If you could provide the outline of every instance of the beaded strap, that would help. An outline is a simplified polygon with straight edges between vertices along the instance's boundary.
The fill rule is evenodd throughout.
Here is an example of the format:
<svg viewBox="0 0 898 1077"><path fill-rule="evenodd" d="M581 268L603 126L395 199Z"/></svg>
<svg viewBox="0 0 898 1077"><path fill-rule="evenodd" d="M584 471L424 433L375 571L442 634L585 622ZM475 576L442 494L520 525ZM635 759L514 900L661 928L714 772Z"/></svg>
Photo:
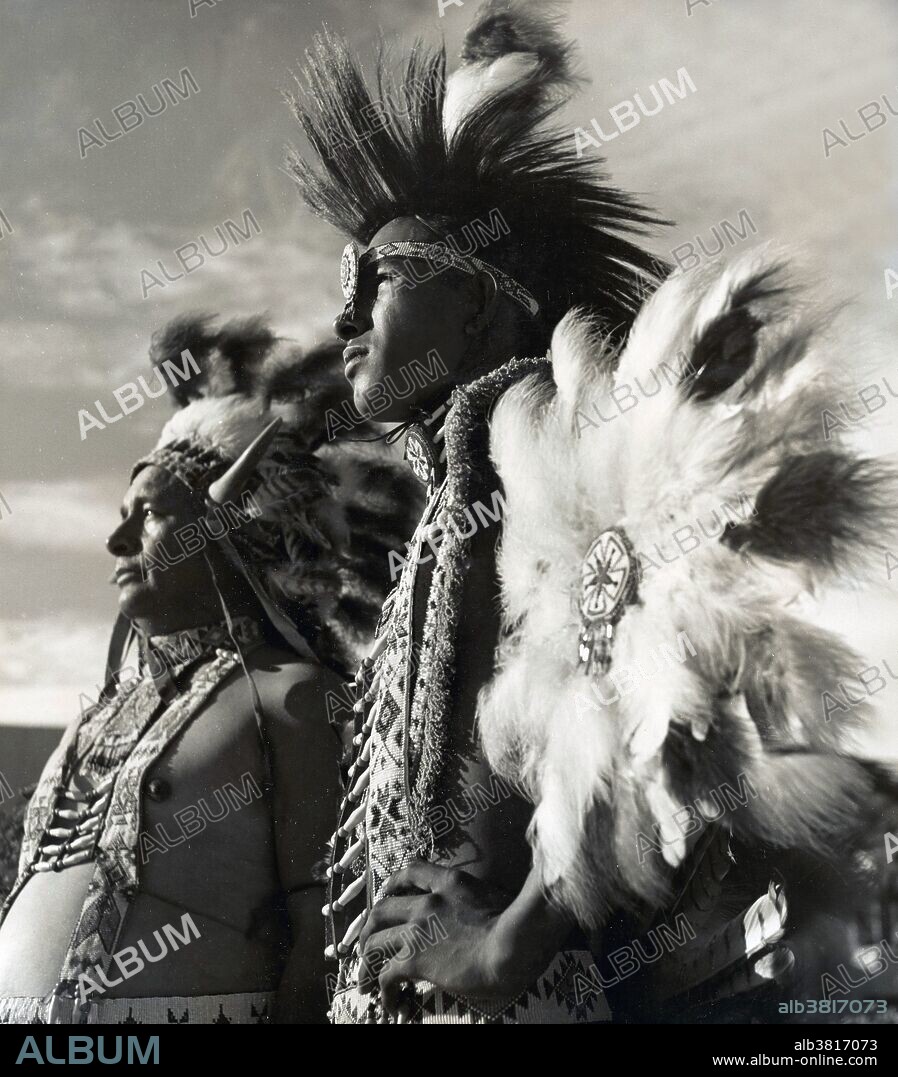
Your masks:
<svg viewBox="0 0 898 1077"><path fill-rule="evenodd" d="M454 268L471 275L483 270L494 277L499 288L517 302L534 317L540 310L539 304L531 292L513 278L496 267L473 256L462 256L453 251L447 245L415 242L397 242L379 246L366 253L381 257L413 257L426 259L436 264L441 269Z"/></svg>
<svg viewBox="0 0 898 1077"><path fill-rule="evenodd" d="M481 272L487 272L495 279L499 289L523 307L533 317L539 313L540 305L532 293L512 277L496 267L473 256L458 254L445 244L416 242L392 242L368 250L360 256L356 253L354 266L351 254L355 249L351 243L344 253L344 264L341 270L341 282L345 297L349 302L354 298L359 269L367 263L381 258L392 257L424 258L439 267L439 271L454 268L471 275Z"/></svg>

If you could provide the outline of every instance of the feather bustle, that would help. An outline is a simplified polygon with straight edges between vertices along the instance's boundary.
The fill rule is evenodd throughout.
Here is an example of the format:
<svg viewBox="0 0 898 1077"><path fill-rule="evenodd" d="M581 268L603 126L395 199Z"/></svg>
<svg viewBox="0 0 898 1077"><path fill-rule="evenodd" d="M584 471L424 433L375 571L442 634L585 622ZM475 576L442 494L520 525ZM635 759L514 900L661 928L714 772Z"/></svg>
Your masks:
<svg viewBox="0 0 898 1077"><path fill-rule="evenodd" d="M850 733L870 714L863 701L830 719L823 705L823 690L858 683L859 660L839 639L797 616L789 601L864 564L893 525L894 475L881 461L862 459L836 439L822 445L820 413L842 383L828 318L804 307L779 255L757 250L734 264L664 283L643 310L619 359L576 311L560 323L551 345L557 393L542 383L517 384L498 403L492 422L492 455L506 489L507 510L500 564L507 629L494 680L481 695L479 714L485 751L492 764L527 790L536 805L530 836L547 893L586 924L600 925L611 909L666 901L673 870L689 855L694 836L681 820L711 816L721 788L743 789L742 803L722 805L721 823L751 842L802 846L830 856L855 834L872 800L871 778L864 766L847 756ZM591 683L577 667L577 598L582 557L600 531L622 526L643 559L638 599L616 628L611 674ZM704 388L674 376L597 430L577 422L577 412L594 403L607 417L615 389L674 359L677 350L688 369L704 372ZM718 361L726 367L718 376L707 373Z"/></svg>

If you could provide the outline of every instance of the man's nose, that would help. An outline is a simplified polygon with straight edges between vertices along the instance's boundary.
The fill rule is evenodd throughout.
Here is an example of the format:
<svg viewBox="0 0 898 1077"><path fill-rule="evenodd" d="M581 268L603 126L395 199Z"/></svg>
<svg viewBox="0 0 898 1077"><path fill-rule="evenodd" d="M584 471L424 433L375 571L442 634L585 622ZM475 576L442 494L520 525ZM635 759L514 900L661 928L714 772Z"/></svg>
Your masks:
<svg viewBox="0 0 898 1077"><path fill-rule="evenodd" d="M135 556L140 553L142 548L139 539L134 533L134 529L129 527L129 521L125 520L110 534L106 541L106 547L110 554L117 557Z"/></svg>
<svg viewBox="0 0 898 1077"><path fill-rule="evenodd" d="M337 337L346 342L350 341L361 335L368 327L366 319L356 304L348 302L339 316L334 320L334 329Z"/></svg>

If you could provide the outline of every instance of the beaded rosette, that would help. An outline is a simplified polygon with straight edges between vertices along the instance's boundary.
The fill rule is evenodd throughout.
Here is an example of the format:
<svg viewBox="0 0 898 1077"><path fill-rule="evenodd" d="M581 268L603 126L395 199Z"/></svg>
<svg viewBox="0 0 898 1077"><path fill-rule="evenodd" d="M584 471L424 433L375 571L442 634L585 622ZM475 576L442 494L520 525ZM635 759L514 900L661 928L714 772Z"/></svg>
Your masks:
<svg viewBox="0 0 898 1077"><path fill-rule="evenodd" d="M578 644L579 661L588 676L595 672L606 675L611 665L611 654L616 626L624 615L627 606L637 602L639 567L631 544L622 528L612 528L601 533L590 547L581 566L579 604L581 627Z"/></svg>

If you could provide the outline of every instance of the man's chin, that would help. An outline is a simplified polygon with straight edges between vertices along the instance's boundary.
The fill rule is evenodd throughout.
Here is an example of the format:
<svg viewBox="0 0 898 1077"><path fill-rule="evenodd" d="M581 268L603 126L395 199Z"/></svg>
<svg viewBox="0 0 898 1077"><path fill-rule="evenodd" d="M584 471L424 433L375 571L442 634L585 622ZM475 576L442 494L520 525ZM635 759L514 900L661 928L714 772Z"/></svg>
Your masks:
<svg viewBox="0 0 898 1077"><path fill-rule="evenodd" d="M132 581L120 585L118 604L121 613L132 620L152 614L154 603L151 590L145 581Z"/></svg>
<svg viewBox="0 0 898 1077"><path fill-rule="evenodd" d="M351 380L354 406L362 418L378 423L396 423L406 421L414 412L414 393L403 399L394 399L383 382L370 383L367 379L358 376L355 380Z"/></svg>
<svg viewBox="0 0 898 1077"><path fill-rule="evenodd" d="M364 419L376 419L372 406L376 407L380 404L376 389L372 392L370 381L363 372L359 371L348 379L352 390L354 407Z"/></svg>

